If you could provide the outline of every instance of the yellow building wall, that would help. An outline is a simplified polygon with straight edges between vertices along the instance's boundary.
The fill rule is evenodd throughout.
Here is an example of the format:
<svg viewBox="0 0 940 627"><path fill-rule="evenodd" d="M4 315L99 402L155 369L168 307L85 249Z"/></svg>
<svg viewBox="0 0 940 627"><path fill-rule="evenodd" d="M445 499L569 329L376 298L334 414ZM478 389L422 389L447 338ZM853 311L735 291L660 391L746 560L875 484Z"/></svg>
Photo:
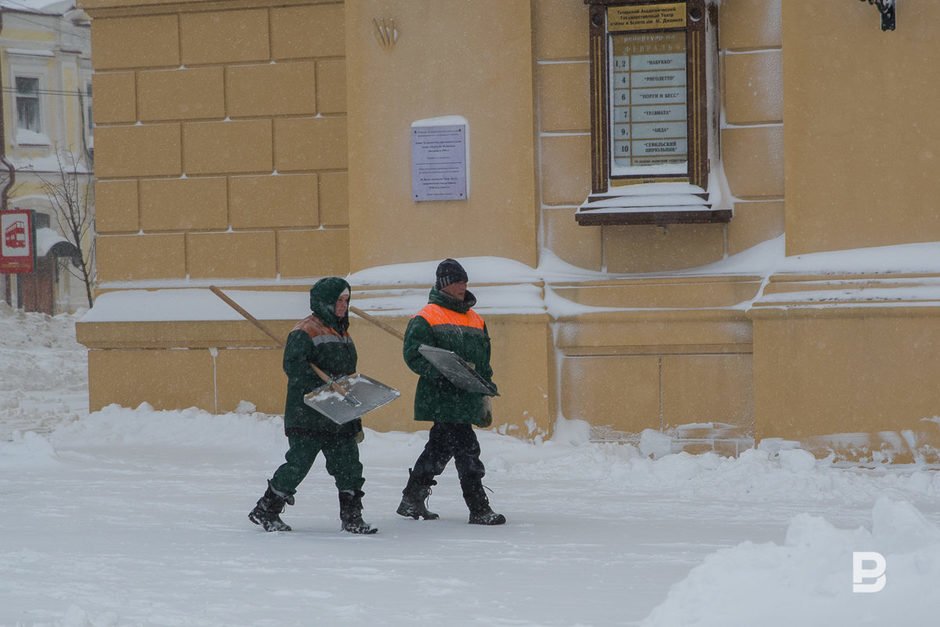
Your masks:
<svg viewBox="0 0 940 627"><path fill-rule="evenodd" d="M163 279L235 279L258 280L347 273L349 268L349 234L345 191L337 183L346 177L344 6L342 2L308 2L295 7L273 2L188 3L165 10L156 5L130 14L128 8L142 3L88 2L93 22L99 282Z"/></svg>
<svg viewBox="0 0 940 627"><path fill-rule="evenodd" d="M721 26L738 35L720 43L735 82L763 81L760 90L732 88L725 97L734 123L722 132L739 156L728 168L729 180L738 181L740 221L725 225L654 227L581 227L573 212L587 194L590 180L588 95L587 6L566 0L378 1L294 3L286 8L262 1L149 6L93 0L99 164L99 272L105 281L239 278L244 282L338 274L371 266L452 256L491 255L537 265L539 244L575 266L621 272L658 272L707 263L777 235L782 225L782 174L768 162L779 139L779 28L753 35L753 24L778 23L779 3L726 1ZM557 292L577 305L630 308L637 311L552 320L546 315L489 316L497 381L512 382L509 392L496 400L497 424L524 437L550 433L557 414L628 432L713 420L750 426L753 421L749 322L734 306L755 294L755 277L727 281L619 279L582 289L564 285ZM276 352L262 342L246 345L196 324L180 345L164 340L123 347L116 324L83 325L83 339L99 354L121 346L122 352L91 361L92 379L106 390L106 373L134 363L134 350L161 352L201 371L191 381L215 380L213 392L199 396L190 383L165 404L195 402L214 411L230 411L245 394L264 411L280 411L283 383ZM460 114L469 120L469 200L417 204L411 200L410 124L417 119ZM356 322L363 371L375 372L404 392L401 401L376 412L370 423L382 428L411 429L412 376L401 362L399 345L380 331ZM112 390L93 395L92 406L114 400L133 405L146 399L145 390ZM400 34L392 47L379 45L372 20L393 20ZM134 331L151 337L155 325L135 324ZM204 356L195 358L169 348L189 348ZM155 359L151 367L158 377L166 363Z"/></svg>
<svg viewBox="0 0 940 627"><path fill-rule="evenodd" d="M198 281L235 280L260 289L303 289L318 276L401 262L484 255L538 264L540 248L582 269L607 271L606 278L545 284L546 313L489 315L496 378L505 393L495 401L498 428L527 437L549 434L557 416L587 420L597 429L632 434L696 424L728 424L750 435L796 439L822 454L835 449L860 458L908 432L914 447L930 442L937 400L926 382L936 373L934 309L908 306L903 297L884 309L847 305L822 313L795 295L791 312L761 301L782 290L808 291L828 276L701 275L674 272L723 259L786 232L789 253L935 239L927 137L935 131L928 98L899 107L902 80L929 96L922 59L932 59L925 30L935 9L924 4L902 10L899 34L882 34L871 5L772 0L723 0L718 25L719 152L735 215L728 225L578 226L573 214L590 189L587 6L571 0L406 0L171 2L89 0L95 40L100 276L103 281ZM92 408L112 402L229 411L244 399L273 414L281 410L284 384L279 350L246 323L80 323L79 338L89 347ZM410 124L417 119L460 114L469 120L471 193L468 201L413 203L410 197ZM411 430L414 378L401 361L399 342L374 327L354 321L363 370L402 390L402 399L370 416L368 427ZM392 47L379 44L372 20L394 20L400 36ZM151 389L122 384L119 373L134 369L154 378ZM833 440L833 433L866 433L866 453L857 451L858 439ZM354 296L367 311L375 288L361 288ZM272 321L274 332L286 335L293 320ZM294 283L271 286L276 276ZM388 320L403 329L405 317Z"/></svg>
<svg viewBox="0 0 940 627"><path fill-rule="evenodd" d="M935 139L940 136L940 123L935 104L940 96L940 84L936 81L937 45L931 26L940 19L940 4L933 2L904 3L899 6L898 31L881 33L878 13L865 3L843 6L827 2L783 2L786 139L787 251L792 254L903 243L940 240L940 210L935 199L940 195L940 180L935 174L940 160Z"/></svg>
<svg viewBox="0 0 940 627"><path fill-rule="evenodd" d="M940 367L940 311L935 307L907 306L901 301L885 307L851 306L820 308L797 303L785 310L767 306L754 310L754 375L756 391L757 438L777 437L801 442L822 457L834 451L840 458L871 460L873 454L884 454L889 461L908 463L915 461L936 462L940 443L940 426L935 422L940 406L940 393L935 383Z"/></svg>
<svg viewBox="0 0 940 627"><path fill-rule="evenodd" d="M531 266L537 265L537 212L534 179L532 65L532 20L529 0L477 0L470 2L447 0L359 0L346 2L350 247L352 270L389 263L484 254L518 260ZM468 122L468 200L416 202L412 200L411 147L411 123L417 120L453 115L463 116ZM378 43L373 20L394 20L400 30L396 44L386 48Z"/></svg>
<svg viewBox="0 0 940 627"><path fill-rule="evenodd" d="M938 240L937 180L932 175L932 138L940 131L932 103L939 87L930 79L937 60L937 48L927 26L940 17L935 3L900 3L897 31L881 32L879 12L866 3L782 2L783 59L786 253L791 255ZM844 458L935 461L940 443L940 429L931 419L940 413L940 398L936 395L938 310L928 294L917 296L917 290L936 282L937 273L904 274L886 267L882 274L813 271L774 274L753 310L756 436L795 439L823 456L832 451ZM821 291L858 295L828 300L816 295ZM882 290L876 298L865 298L862 290L875 287Z"/></svg>
<svg viewBox="0 0 940 627"><path fill-rule="evenodd" d="M721 106L718 145L735 215L729 224L650 226L579 226L573 214L591 190L588 31L588 7L583 3L560 0L533 0L538 126L539 192L543 246L563 260L583 268L620 273L661 273L711 263L783 234L784 221L781 0L724 0L719 10L717 75ZM732 307L753 297L758 290L753 276L725 284L699 279L672 282L637 278L620 278L586 289L555 290L581 305L632 308L630 312L582 315L558 321L555 334L559 353L558 375L561 413L568 418L581 418L619 432L636 433L647 428L665 430L689 423L721 422L749 431L755 426L750 319ZM715 308L703 314L701 307Z"/></svg>
<svg viewBox="0 0 940 627"><path fill-rule="evenodd" d="M254 403L259 411L274 414L283 413L286 382L282 369L282 349L247 322L112 322L82 323L77 326L77 339L89 349L90 410L94 411L112 403L134 408L145 401L157 409L173 409L194 406L215 413L232 412L242 400ZM494 428L525 437L547 436L553 427L555 389L549 383L551 340L544 316L487 316L487 322L493 344L492 364L496 383L504 385L507 393L494 399ZM401 399L368 414L364 425L375 430L415 430L429 427L429 423L414 423L412 410L417 376L403 363L401 341L370 324L353 317L350 328L360 354L359 369L402 391ZM271 333L286 338L295 321L264 321ZM403 332L409 318L383 317L383 321ZM368 308L368 292L356 291L355 303ZM522 387L517 381L531 382Z"/></svg>
<svg viewBox="0 0 940 627"><path fill-rule="evenodd" d="M638 306L628 311L607 311L558 317L554 330L559 363L559 392L562 415L622 433L638 433L644 429L667 430L691 423L725 423L749 431L753 429L753 398L751 368L752 339L750 322L745 312L732 307L755 296L761 283L758 277L671 279L666 277L641 279L628 282L606 281L553 286L554 294L580 305L605 308L632 302Z"/></svg>

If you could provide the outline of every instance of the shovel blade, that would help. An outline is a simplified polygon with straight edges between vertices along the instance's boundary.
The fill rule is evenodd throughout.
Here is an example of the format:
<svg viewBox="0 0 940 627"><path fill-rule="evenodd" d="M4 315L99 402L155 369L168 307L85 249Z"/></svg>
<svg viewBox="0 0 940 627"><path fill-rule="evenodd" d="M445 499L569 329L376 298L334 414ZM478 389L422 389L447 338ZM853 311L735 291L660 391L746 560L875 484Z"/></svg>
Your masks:
<svg viewBox="0 0 940 627"><path fill-rule="evenodd" d="M487 396L495 396L499 395L491 384L475 371L470 364L451 351L423 344L417 349L425 358L455 386L463 390Z"/></svg>
<svg viewBox="0 0 940 627"><path fill-rule="evenodd" d="M332 390L329 385L322 386L305 395L304 400L305 404L326 416L331 420L340 425L359 419L368 412L392 402L400 396L399 391L365 375L357 374L338 378L335 382L348 391L345 395Z"/></svg>

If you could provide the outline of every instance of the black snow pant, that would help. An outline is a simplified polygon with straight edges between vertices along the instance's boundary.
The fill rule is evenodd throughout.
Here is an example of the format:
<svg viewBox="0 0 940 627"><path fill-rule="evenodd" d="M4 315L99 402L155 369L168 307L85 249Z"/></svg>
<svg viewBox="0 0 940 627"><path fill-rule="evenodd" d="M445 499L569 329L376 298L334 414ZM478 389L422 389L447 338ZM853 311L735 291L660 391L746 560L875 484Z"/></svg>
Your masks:
<svg viewBox="0 0 940 627"><path fill-rule="evenodd" d="M311 468L318 454L322 451L326 462L326 469L333 478L338 491L360 491L364 483L363 468L359 458L359 449L354 435L313 434L304 436L288 435L289 449L285 455L286 461L276 471L271 480L271 486L279 493L290 496L294 494L298 485L302 482Z"/></svg>
<svg viewBox="0 0 940 627"><path fill-rule="evenodd" d="M428 480L442 473L449 462L453 458L462 485L477 483L485 476L485 468L480 458L481 450L475 433L471 424L435 423L430 430L428 442L414 465L413 474L424 480Z"/></svg>

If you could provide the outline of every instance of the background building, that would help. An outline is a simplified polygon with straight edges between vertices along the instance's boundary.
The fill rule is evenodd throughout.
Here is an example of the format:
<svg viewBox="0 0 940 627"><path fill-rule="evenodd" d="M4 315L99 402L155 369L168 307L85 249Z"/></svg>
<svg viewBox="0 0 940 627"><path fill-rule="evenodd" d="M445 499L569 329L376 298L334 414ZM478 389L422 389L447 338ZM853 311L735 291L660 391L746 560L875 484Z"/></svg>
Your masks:
<svg viewBox="0 0 940 627"><path fill-rule="evenodd" d="M465 260L494 340L494 367L505 394L496 401L497 428L532 438L550 434L558 417L587 420L598 437L628 437L649 428L669 433L680 446L708 446L731 452L755 439L797 440L816 451L866 459L932 455L937 439L940 391L929 383L940 373L940 319L934 287L940 269L934 141L940 132L932 71L940 52L927 27L940 16L940 4L905 3L894 32L882 32L880 11L870 3L763 0L661 2L585 0L235 0L175 2L86 0L94 41L99 302L78 329L88 348L92 409L111 403L232 410L244 399L269 412L280 412L283 392L280 349L209 294L208 285L221 285L280 335L305 313L305 291L318 276L352 273L356 304L401 328L420 306L437 260L450 256ZM449 126L466 129L455 158L467 179L467 198L426 201L411 168L422 154L413 137ZM369 416L373 428L410 429L413 377L401 362L398 340L356 320L363 369L402 389L405 399ZM650 93L666 104L639 110ZM671 90L641 84L641 80L670 81ZM667 57L676 69L650 74Z"/></svg>
<svg viewBox="0 0 940 627"><path fill-rule="evenodd" d="M92 78L89 17L71 1L53 2L46 0L3 0L0 4L0 72L2 76L3 155L0 159L0 185L6 196L6 208L33 209L37 228L36 249L36 271L12 279L0 274L0 294L5 300L27 310L52 314L88 306L84 282L69 272L70 259L77 251L73 238L67 238L42 182L60 182L63 169L78 180L80 190L91 184L93 167ZM82 243L87 255L91 250L92 243L90 236ZM93 200L89 200L88 210L93 212Z"/></svg>

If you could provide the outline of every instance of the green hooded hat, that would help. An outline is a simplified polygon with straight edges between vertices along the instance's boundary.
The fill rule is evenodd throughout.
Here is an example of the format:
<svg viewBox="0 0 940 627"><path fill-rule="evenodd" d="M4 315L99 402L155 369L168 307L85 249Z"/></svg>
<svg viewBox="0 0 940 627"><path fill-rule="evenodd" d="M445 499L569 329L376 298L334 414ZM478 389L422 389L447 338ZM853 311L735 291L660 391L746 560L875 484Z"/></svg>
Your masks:
<svg viewBox="0 0 940 627"><path fill-rule="evenodd" d="M337 277L326 277L316 282L310 290L310 309L322 322L344 334L349 327L348 313L341 319L335 315L335 304L344 291L350 290L350 285L344 279Z"/></svg>

